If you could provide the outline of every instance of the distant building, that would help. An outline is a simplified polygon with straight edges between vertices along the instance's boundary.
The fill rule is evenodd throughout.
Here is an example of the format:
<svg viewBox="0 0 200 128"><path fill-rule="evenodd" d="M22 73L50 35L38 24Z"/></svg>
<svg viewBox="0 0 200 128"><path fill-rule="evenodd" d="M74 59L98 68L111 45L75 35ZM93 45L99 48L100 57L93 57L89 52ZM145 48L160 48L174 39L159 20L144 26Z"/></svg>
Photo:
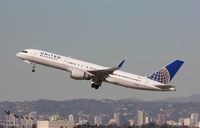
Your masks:
<svg viewBox="0 0 200 128"><path fill-rule="evenodd" d="M198 125L199 116L200 115L196 113L192 113L191 116L191 125L196 126Z"/></svg>
<svg viewBox="0 0 200 128"><path fill-rule="evenodd" d="M129 121L127 121L133 117L134 116L130 117L131 116L127 114L129 113L122 113L124 114L120 114L120 119L119 117L120 121L120 126L123 126L129 124Z"/></svg>
<svg viewBox="0 0 200 128"><path fill-rule="evenodd" d="M74 117L71 113L68 117L69 122L74 122Z"/></svg>
<svg viewBox="0 0 200 128"><path fill-rule="evenodd" d="M117 125L114 119L110 119L108 123L110 125Z"/></svg>
<svg viewBox="0 0 200 128"><path fill-rule="evenodd" d="M49 125L49 121L37 121L37 128L50 128Z"/></svg>
<svg viewBox="0 0 200 128"><path fill-rule="evenodd" d="M137 115L137 121L138 119L137 124L139 126L145 125L144 124L145 115L144 111L139 111L138 109L137 113L138 117Z"/></svg>
<svg viewBox="0 0 200 128"><path fill-rule="evenodd" d="M34 116L30 114L32 113L27 114L29 115L25 115L21 117L21 125L25 127L30 127L34 124L34 120L32 116ZM36 122L35 120L35 125L36 123ZM36 120L38 119L34 119Z"/></svg>
<svg viewBox="0 0 200 128"><path fill-rule="evenodd" d="M70 121L59 120L57 121L37 121L37 128L73 128L74 127L74 123L68 122Z"/></svg>
<svg viewBox="0 0 200 128"><path fill-rule="evenodd" d="M59 115L56 114L51 116L50 115L49 120L45 121L37 121L37 128L73 128L74 126L74 122L70 122L67 120L63 120L62 117L61 119Z"/></svg>
<svg viewBox="0 0 200 128"><path fill-rule="evenodd" d="M167 125L171 125L172 126L176 124L177 123L173 120L168 120L167 123Z"/></svg>
<svg viewBox="0 0 200 128"><path fill-rule="evenodd" d="M129 120L128 121L130 126L134 126L135 125L135 121L131 119Z"/></svg>
<svg viewBox="0 0 200 128"><path fill-rule="evenodd" d="M191 126L191 118L185 118L184 121L184 126Z"/></svg>
<svg viewBox="0 0 200 128"><path fill-rule="evenodd" d="M79 117L79 122L75 125L82 125L88 123L88 120L85 119L81 117Z"/></svg>
<svg viewBox="0 0 200 128"><path fill-rule="evenodd" d="M184 126L184 118L180 118L179 121L179 126Z"/></svg>
<svg viewBox="0 0 200 128"><path fill-rule="evenodd" d="M100 116L95 116L94 119L94 125L100 126L101 124L102 126L102 117Z"/></svg>
<svg viewBox="0 0 200 128"><path fill-rule="evenodd" d="M34 110L32 113L31 111L28 115L29 119L28 117L28 123L30 126L37 123L37 114Z"/></svg>
<svg viewBox="0 0 200 128"><path fill-rule="evenodd" d="M120 113L114 113L113 117L114 115L114 120L119 127L120 125Z"/></svg>
<svg viewBox="0 0 200 128"><path fill-rule="evenodd" d="M53 115L52 114L49 118L50 121L56 121L60 120L60 116L57 114Z"/></svg>
<svg viewBox="0 0 200 128"><path fill-rule="evenodd" d="M6 120L8 121L7 124L8 125L14 127L18 126L18 118L16 118L15 114L12 113L8 116L10 117Z"/></svg>
<svg viewBox="0 0 200 128"><path fill-rule="evenodd" d="M166 114L164 113L159 113L157 116L157 124L161 126L162 125L166 124Z"/></svg>
<svg viewBox="0 0 200 128"><path fill-rule="evenodd" d="M146 117L145 115L145 124L153 123L152 122L153 120L151 116L147 115Z"/></svg>

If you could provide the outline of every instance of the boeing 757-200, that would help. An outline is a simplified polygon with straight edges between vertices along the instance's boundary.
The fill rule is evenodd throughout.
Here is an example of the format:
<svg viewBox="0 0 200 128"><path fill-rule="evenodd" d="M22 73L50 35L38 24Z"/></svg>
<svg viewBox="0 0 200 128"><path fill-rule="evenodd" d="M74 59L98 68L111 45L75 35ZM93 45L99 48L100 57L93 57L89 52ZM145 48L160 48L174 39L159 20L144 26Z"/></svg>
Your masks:
<svg viewBox="0 0 200 128"><path fill-rule="evenodd" d="M21 59L25 62L33 65L32 68L32 72L35 72L35 64L39 64L70 72L70 77L76 80L91 80L92 82L91 87L97 89L101 86L102 82L106 82L125 87L130 88L143 90L162 91L174 91L176 90L175 86L169 84L173 78L184 62L180 60L176 60L173 62L162 68L158 71L149 76L141 76L122 71L119 69L123 66L124 60L118 65L116 67L110 68L98 65L68 57L63 56L52 53L47 52L45 51L33 49L26 49L16 54L17 57Z"/></svg>

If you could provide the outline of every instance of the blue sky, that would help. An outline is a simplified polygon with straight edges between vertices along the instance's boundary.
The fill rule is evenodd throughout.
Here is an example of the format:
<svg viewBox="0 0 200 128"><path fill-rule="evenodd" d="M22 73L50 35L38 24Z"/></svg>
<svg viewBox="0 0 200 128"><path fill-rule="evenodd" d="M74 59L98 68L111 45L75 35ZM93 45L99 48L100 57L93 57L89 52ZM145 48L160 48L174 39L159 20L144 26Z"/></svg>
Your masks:
<svg viewBox="0 0 200 128"><path fill-rule="evenodd" d="M105 99L103 98L119 99L131 97L147 100L161 99L168 97L180 97L188 96L194 93L199 93L200 89L199 84L199 65L200 45L199 41L200 29L200 7L199 9L200 1L196 0L186 1L188 0L164 1L155 0L151 1L134 1L128 0L124 1L116 0L110 0L94 1L90 0L82 1L64 1L42 0L31 1L21 0L17 1L3 0L0 3L0 55L1 59L0 74L0 101L8 100L11 101L16 101L46 99L64 100L78 98ZM128 89L105 83L104 83L98 91L90 88L91 81L75 81L69 78L69 74L62 71L38 65L35 74L31 74L31 65L26 64L16 58L15 54L26 48L33 48L40 49L88 61L110 67L112 67L119 63L124 58L126 61L122 70L141 75L149 75L177 58L185 61L184 65L172 82L172 84L177 86L177 92L151 92Z"/></svg>

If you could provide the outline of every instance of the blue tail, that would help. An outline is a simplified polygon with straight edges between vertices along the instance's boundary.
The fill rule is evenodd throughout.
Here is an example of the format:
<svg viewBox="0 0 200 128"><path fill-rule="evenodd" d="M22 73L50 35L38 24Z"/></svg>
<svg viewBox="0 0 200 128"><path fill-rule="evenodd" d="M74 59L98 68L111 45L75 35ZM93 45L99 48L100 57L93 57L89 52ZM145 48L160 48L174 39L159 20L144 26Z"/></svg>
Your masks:
<svg viewBox="0 0 200 128"><path fill-rule="evenodd" d="M182 65L184 62L185 61L177 60L169 64L165 67L161 68L158 72L152 74L152 75L147 78L149 78L155 81L165 84L169 84Z"/></svg>

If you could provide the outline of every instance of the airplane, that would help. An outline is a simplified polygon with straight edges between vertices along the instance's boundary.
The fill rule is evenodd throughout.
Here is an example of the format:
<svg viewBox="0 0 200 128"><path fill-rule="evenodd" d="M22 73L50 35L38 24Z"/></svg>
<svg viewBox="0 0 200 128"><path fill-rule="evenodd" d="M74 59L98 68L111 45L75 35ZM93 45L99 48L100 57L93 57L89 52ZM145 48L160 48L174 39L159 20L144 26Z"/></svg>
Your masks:
<svg viewBox="0 0 200 128"><path fill-rule="evenodd" d="M172 85L170 85L171 80L172 80L184 62L184 61L179 60L175 60L175 61L162 68L158 71L149 76L142 76L133 74L126 72L120 70L125 61L126 60L124 60L116 66L111 68L106 67L83 61L69 57L67 57L60 55L40 50L34 49L26 49L22 51L17 53L16 56L24 61L24 62L32 65L32 72L35 72L35 65L38 64L43 65L54 68L70 72L70 76L72 79L79 80L91 80L92 82L91 87L95 89L99 89L99 88L102 84L102 82L106 82L110 83L124 87L135 89L143 90L158 91L176 91L176 87Z"/></svg>

